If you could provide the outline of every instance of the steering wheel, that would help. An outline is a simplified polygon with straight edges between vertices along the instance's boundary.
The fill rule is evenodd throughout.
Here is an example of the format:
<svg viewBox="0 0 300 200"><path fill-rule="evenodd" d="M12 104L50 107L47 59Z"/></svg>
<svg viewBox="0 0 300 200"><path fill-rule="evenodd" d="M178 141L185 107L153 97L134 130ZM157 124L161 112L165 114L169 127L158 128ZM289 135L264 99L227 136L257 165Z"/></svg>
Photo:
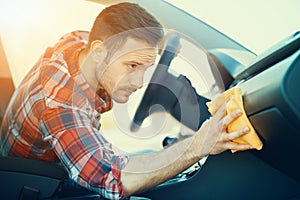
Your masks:
<svg viewBox="0 0 300 200"><path fill-rule="evenodd" d="M168 72L169 67L178 49L180 37L177 33L170 34L161 54L161 57L157 66L146 89L141 101L137 109L130 127L131 131L137 131L140 127L144 119L153 113L164 111L168 112L181 123L194 130L198 130L204 120L206 120L210 114L208 112L205 103L209 100L197 94L188 78L180 74L177 78L172 74ZM154 105L161 105L159 106L152 107Z"/></svg>

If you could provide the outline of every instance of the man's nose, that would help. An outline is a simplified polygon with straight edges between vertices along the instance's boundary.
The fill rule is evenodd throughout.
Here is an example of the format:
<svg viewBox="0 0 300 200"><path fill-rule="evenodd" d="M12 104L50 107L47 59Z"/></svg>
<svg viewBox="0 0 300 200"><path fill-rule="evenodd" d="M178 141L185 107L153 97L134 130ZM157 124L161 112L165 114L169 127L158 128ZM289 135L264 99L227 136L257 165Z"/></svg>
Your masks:
<svg viewBox="0 0 300 200"><path fill-rule="evenodd" d="M144 71L141 70L137 72L138 73L133 74L133 76L131 80L131 85L132 85L138 89L142 88L143 86Z"/></svg>

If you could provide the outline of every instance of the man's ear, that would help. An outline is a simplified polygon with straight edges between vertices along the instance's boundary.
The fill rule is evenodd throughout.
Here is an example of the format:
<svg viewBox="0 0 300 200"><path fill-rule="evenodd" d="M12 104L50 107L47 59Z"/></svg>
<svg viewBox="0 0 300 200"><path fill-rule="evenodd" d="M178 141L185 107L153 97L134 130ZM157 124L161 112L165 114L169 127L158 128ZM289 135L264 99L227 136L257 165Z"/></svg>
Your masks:
<svg viewBox="0 0 300 200"><path fill-rule="evenodd" d="M91 43L91 47L90 47L93 60L98 63L101 62L103 62L105 57L106 57L107 53L105 46L104 46L102 41L100 40L95 40Z"/></svg>

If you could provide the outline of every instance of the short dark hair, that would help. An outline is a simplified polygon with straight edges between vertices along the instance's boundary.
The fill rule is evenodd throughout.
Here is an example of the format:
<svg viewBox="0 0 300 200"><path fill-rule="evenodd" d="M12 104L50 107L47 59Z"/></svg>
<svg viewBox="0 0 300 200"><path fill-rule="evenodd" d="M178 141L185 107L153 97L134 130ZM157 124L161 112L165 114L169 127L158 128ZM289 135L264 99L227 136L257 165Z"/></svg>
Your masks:
<svg viewBox="0 0 300 200"><path fill-rule="evenodd" d="M104 41L114 36L118 35L122 35L116 40L114 40L113 44L109 44L109 41L106 45L110 51L120 48L125 42L127 37L131 37L140 40L145 41L152 46L156 46L160 41L164 34L162 26L154 17L143 8L137 4L131 3L125 2L127 3L121 3L110 6L104 9L97 17L90 32L89 39L89 45L95 40L99 40Z"/></svg>

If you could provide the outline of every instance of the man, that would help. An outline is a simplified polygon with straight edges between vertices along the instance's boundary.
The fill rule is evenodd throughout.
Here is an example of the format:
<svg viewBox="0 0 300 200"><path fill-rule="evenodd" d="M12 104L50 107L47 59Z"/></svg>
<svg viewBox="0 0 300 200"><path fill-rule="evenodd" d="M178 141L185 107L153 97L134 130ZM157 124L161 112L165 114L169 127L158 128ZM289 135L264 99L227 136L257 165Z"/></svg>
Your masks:
<svg viewBox="0 0 300 200"><path fill-rule="evenodd" d="M101 114L111 109L112 105L112 99L120 103L125 103L133 92L142 87L144 71L154 63L158 50L158 45L163 37L162 27L158 21L137 4L121 3L104 9L96 19L90 33L82 31L73 32L62 37L56 45L48 48L36 64L23 80L13 96L1 128L1 151L3 156L16 156L37 159L52 162L58 160L65 166L71 179L82 186L99 193L103 197L110 199L119 199L146 190L163 182L181 172L200 160L203 156L217 154L229 149L244 150L250 149L252 146L233 143L232 140L248 132L248 128L232 133L226 133L227 126L242 113L239 109L226 117L226 109L223 105L214 116L203 124L199 131L192 136L175 144L164 150L151 154L132 156L127 155L121 156L114 153L111 146L101 134L99 118Z"/></svg>

